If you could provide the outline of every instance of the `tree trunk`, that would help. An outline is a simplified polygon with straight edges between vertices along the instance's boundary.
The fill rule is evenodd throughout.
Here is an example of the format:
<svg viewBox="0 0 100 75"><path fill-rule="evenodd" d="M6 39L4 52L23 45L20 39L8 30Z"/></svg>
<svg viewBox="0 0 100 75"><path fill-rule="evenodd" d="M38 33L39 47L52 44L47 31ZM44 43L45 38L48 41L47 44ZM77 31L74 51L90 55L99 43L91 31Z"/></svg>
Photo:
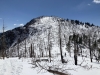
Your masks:
<svg viewBox="0 0 100 75"><path fill-rule="evenodd" d="M20 39L18 39L17 49L18 51L18 56L20 60L19 48Z"/></svg>
<svg viewBox="0 0 100 75"><path fill-rule="evenodd" d="M5 39L4 28L5 30L4 23L4 19L3 21L3 34L2 39L2 43L3 47L2 45L3 51L2 49L2 54L3 60L5 58L6 54L6 48Z"/></svg>
<svg viewBox="0 0 100 75"><path fill-rule="evenodd" d="M92 63L92 54L91 45L91 41L89 36L89 43L90 55L90 60Z"/></svg>
<svg viewBox="0 0 100 75"><path fill-rule="evenodd" d="M30 52L30 58L32 58L32 45L31 43Z"/></svg>
<svg viewBox="0 0 100 75"><path fill-rule="evenodd" d="M77 51L75 46L74 48L74 57L75 65L77 65Z"/></svg>
<svg viewBox="0 0 100 75"><path fill-rule="evenodd" d="M75 65L77 65L77 58L78 48L78 44L76 43L78 38L77 38L75 34L74 35L75 39L74 37L74 57ZM76 49L76 47L77 47L77 48Z"/></svg>
<svg viewBox="0 0 100 75"><path fill-rule="evenodd" d="M64 63L64 61L62 53L62 45L61 34L61 28L59 23L59 42L60 50L61 58L61 62Z"/></svg>
<svg viewBox="0 0 100 75"><path fill-rule="evenodd" d="M51 47L50 36L50 30L49 28L48 35L48 47L49 53L50 63L51 61Z"/></svg>
<svg viewBox="0 0 100 75"><path fill-rule="evenodd" d="M25 40L25 58L26 56L27 51L26 48L26 38Z"/></svg>

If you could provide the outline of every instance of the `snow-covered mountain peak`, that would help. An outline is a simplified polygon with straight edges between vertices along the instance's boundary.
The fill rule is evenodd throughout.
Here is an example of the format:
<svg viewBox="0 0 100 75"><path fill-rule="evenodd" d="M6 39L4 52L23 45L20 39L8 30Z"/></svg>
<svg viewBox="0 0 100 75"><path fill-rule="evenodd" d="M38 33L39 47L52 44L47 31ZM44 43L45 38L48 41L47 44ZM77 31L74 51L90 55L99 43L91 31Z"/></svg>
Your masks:
<svg viewBox="0 0 100 75"><path fill-rule="evenodd" d="M36 26L39 25L37 26L42 25L54 25L58 24L58 22L63 20L64 22L65 19L53 16L41 16L33 19L24 26L27 27L34 27L36 24Z"/></svg>
<svg viewBox="0 0 100 75"><path fill-rule="evenodd" d="M37 26L44 25L52 25L57 24L57 18L54 17L44 16L45 17L41 17L31 20L32 23L30 25L32 28L35 24L36 26L39 25ZM35 19L35 23L34 21Z"/></svg>
<svg viewBox="0 0 100 75"><path fill-rule="evenodd" d="M49 23L54 22L53 17L42 17L44 18L40 19L40 22L43 23Z"/></svg>

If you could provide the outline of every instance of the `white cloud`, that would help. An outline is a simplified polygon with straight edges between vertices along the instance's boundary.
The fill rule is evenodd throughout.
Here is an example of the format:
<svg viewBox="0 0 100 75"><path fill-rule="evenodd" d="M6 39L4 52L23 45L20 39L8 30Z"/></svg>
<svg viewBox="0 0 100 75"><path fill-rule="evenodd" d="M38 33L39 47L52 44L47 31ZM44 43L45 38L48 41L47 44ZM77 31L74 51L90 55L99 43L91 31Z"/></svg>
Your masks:
<svg viewBox="0 0 100 75"><path fill-rule="evenodd" d="M93 0L94 3L100 3L100 0Z"/></svg>
<svg viewBox="0 0 100 75"><path fill-rule="evenodd" d="M88 4L89 7L91 4Z"/></svg>
<svg viewBox="0 0 100 75"><path fill-rule="evenodd" d="M24 24L20 24L19 26L24 26Z"/></svg>
<svg viewBox="0 0 100 75"><path fill-rule="evenodd" d="M14 24L15 27L17 24Z"/></svg>
<svg viewBox="0 0 100 75"><path fill-rule="evenodd" d="M14 26L24 26L24 24L22 23L20 24L14 24Z"/></svg>

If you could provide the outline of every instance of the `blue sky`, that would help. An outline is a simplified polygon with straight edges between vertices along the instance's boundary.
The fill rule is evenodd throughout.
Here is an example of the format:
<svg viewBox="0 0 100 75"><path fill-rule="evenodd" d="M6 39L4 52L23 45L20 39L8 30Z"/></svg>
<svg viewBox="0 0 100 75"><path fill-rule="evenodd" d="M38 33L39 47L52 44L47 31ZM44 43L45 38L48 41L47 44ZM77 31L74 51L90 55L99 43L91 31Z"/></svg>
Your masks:
<svg viewBox="0 0 100 75"><path fill-rule="evenodd" d="M4 19L5 23L6 30L12 29L21 25L25 24L32 19L40 16L52 16L50 15L58 16L58 17L71 19L78 20L85 22L89 22L100 26L100 0L0 0L0 31L2 28L2 19Z"/></svg>

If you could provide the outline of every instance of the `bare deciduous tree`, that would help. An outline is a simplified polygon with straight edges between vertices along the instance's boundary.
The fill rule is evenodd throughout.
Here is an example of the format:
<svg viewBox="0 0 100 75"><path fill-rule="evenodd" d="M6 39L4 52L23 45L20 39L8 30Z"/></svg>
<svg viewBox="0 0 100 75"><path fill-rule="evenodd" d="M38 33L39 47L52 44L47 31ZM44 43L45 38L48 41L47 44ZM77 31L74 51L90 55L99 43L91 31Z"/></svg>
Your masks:
<svg viewBox="0 0 100 75"><path fill-rule="evenodd" d="M59 38L59 44L61 57L61 62L64 63L64 61L62 53L62 45L61 34L61 27L59 23L59 34L58 32Z"/></svg>
<svg viewBox="0 0 100 75"><path fill-rule="evenodd" d="M50 63L51 61L51 46L50 35L50 27L48 30L48 47L49 53Z"/></svg>

